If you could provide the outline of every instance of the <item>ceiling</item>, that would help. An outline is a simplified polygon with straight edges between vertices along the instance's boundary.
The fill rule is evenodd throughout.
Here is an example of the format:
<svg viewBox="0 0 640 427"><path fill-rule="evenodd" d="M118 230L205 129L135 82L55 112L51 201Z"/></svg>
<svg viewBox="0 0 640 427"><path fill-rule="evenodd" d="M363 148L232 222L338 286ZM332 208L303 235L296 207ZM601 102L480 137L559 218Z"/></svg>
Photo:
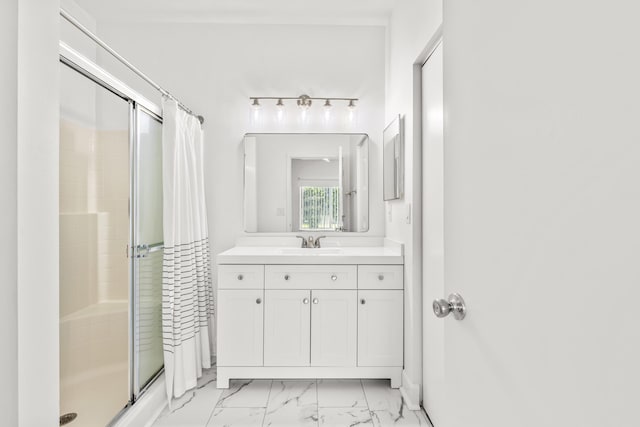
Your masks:
<svg viewBox="0 0 640 427"><path fill-rule="evenodd" d="M210 22L243 24L260 23L264 24L347 25L387 25L389 14L394 0L108 0L75 0L79 5L99 21L120 22Z"/></svg>

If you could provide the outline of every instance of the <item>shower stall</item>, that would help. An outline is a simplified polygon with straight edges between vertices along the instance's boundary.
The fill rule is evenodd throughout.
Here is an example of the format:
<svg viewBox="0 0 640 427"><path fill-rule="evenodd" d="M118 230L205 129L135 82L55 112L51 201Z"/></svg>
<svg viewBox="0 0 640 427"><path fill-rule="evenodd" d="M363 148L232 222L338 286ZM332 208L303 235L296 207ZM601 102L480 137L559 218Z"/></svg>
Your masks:
<svg viewBox="0 0 640 427"><path fill-rule="evenodd" d="M162 116L158 107L61 42L60 181L60 405L61 423L73 426L103 426L111 423L139 398L163 370L161 309L163 238L162 209Z"/></svg>

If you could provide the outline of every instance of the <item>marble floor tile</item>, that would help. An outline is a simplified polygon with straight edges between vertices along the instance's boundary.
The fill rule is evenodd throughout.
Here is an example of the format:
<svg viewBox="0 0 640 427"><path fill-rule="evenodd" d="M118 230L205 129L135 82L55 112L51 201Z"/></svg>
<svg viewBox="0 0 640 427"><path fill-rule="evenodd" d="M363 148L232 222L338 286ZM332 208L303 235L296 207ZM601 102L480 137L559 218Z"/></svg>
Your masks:
<svg viewBox="0 0 640 427"><path fill-rule="evenodd" d="M215 404L222 395L222 390L217 389L215 381L207 383L200 388L188 391L178 399L173 400L171 410L167 406L154 424L154 427L186 427L197 426L201 427L205 426L213 411Z"/></svg>
<svg viewBox="0 0 640 427"><path fill-rule="evenodd" d="M197 384L197 389L203 388L204 387L211 383L216 381L217 377L217 371L215 367L215 366L211 368L206 370L203 370L203 375L198 379Z"/></svg>
<svg viewBox="0 0 640 427"><path fill-rule="evenodd" d="M218 402L217 406L227 408L235 407L238 408L266 408L272 381L273 380L231 380L229 389L225 389Z"/></svg>
<svg viewBox="0 0 640 427"><path fill-rule="evenodd" d="M264 419L265 412L265 408L225 408L217 407L213 412L206 427L261 427Z"/></svg>
<svg viewBox="0 0 640 427"><path fill-rule="evenodd" d="M432 427L425 415L422 411L412 411L403 405L400 412L396 413L393 413L387 410L372 410L371 413L373 424L373 426L378 427L403 426L408 427Z"/></svg>
<svg viewBox="0 0 640 427"><path fill-rule="evenodd" d="M318 415L317 406L317 389L315 380L274 380L270 392L264 424L264 426L275 427L302 426L317 426Z"/></svg>
<svg viewBox="0 0 640 427"><path fill-rule="evenodd" d="M318 407L339 408L367 407L366 401L361 381L358 379L323 379L318 381Z"/></svg>
<svg viewBox="0 0 640 427"><path fill-rule="evenodd" d="M286 406L305 406L310 404L317 405L317 389L315 380L273 380L267 407L268 411L276 409Z"/></svg>
<svg viewBox="0 0 640 427"><path fill-rule="evenodd" d="M343 427L366 426L373 426L370 411L366 408L319 408L319 425L326 427Z"/></svg>
<svg viewBox="0 0 640 427"><path fill-rule="evenodd" d="M398 414L403 404L403 400L400 391L397 389L391 389L389 380L365 379L362 382L364 391L368 406L370 410L387 410L395 414Z"/></svg>

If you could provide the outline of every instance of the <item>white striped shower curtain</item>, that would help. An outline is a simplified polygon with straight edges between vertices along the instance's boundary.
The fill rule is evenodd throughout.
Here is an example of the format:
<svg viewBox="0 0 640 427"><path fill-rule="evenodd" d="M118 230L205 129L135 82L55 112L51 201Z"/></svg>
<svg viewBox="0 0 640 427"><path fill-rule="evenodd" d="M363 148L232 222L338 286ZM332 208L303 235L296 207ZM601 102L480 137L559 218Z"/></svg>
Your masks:
<svg viewBox="0 0 640 427"><path fill-rule="evenodd" d="M204 190L203 159L203 133L198 119L182 110L173 99L163 99L163 189L164 239L162 317L163 344L167 398L171 401L172 397L178 397L195 386L203 368L211 368L211 359L209 333L213 319L213 298L210 273L210 259Z"/></svg>

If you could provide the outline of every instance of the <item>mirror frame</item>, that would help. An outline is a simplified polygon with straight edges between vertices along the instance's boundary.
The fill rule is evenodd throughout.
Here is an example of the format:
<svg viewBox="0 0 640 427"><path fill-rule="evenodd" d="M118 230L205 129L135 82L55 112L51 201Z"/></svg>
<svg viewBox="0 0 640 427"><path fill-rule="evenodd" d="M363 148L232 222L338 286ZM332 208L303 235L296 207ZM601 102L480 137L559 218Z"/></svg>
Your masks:
<svg viewBox="0 0 640 427"><path fill-rule="evenodd" d="M365 132L248 132L243 135L242 141L243 153L243 157L246 157L245 148L245 138L258 135L325 135L329 136L334 135L359 135L366 136L368 147L367 172L367 185L368 189L367 210L367 231L270 231L264 232L262 231L247 231L245 225L245 206L246 190L245 159L243 159L243 209L242 213L243 235L248 236L291 236L303 233L321 233L330 236L363 236L369 233L371 229L371 201L372 197L371 190L371 138L369 134Z"/></svg>
<svg viewBox="0 0 640 427"><path fill-rule="evenodd" d="M395 200L403 198L404 194L404 135L403 128L404 122L401 115L397 115L385 128L383 134L383 177L382 181L383 199L385 201ZM385 154L390 144L393 144L393 148L394 156L392 165ZM394 184L392 193L387 192L387 187L386 182L393 179Z"/></svg>

